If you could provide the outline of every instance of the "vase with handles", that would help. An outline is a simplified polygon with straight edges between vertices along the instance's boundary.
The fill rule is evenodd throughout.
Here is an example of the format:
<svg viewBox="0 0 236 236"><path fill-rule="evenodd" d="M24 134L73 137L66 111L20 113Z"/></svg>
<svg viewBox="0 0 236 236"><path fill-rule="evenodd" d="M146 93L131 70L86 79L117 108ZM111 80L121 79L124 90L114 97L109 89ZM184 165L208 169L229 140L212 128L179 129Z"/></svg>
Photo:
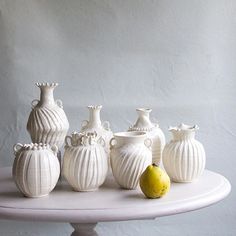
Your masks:
<svg viewBox="0 0 236 236"><path fill-rule="evenodd" d="M12 170L12 174L16 185L20 192L22 192L24 196L29 197L42 197L47 195L53 190L57 183L60 173L60 165L58 160L56 156L58 149L56 145L52 146L45 144L40 143L40 144L35 143L27 144L21 144L19 143L14 145L13 149L14 151L15 157Z"/></svg>
<svg viewBox="0 0 236 236"><path fill-rule="evenodd" d="M97 137L96 132L84 133L79 133L73 132L71 136L66 136L65 141L65 149L63 161L63 174L66 179L75 191L93 191L99 188L104 182L107 175L108 169L108 156L104 149L105 145L105 140L101 137Z"/></svg>
<svg viewBox="0 0 236 236"><path fill-rule="evenodd" d="M164 148L165 144L165 138L164 134L160 128L159 127L158 123L152 123L150 119L150 114L152 110L153 109L145 108L137 108L136 110L138 114L138 118L135 124L134 125L130 127L128 131L143 131L147 132L147 137L153 140L152 149L152 162L158 165L160 165L162 157L162 152Z"/></svg>
<svg viewBox="0 0 236 236"><path fill-rule="evenodd" d="M113 135L113 133L110 128L110 123L107 121L102 122L100 116L100 112L102 108L102 105L98 105L92 106L92 105L87 107L89 111L89 119L82 122L82 125L81 132L96 132L98 136L98 137L102 137L105 141L105 150L108 154L110 151L109 143Z"/></svg>
<svg viewBox="0 0 236 236"><path fill-rule="evenodd" d="M170 177L172 181L177 182L192 182L200 177L205 167L206 158L205 155L205 151L203 146L200 142L195 139L195 132L200 128L196 125L192 126L183 124L179 124L181 125L174 127L170 127L169 130L172 134L173 138L165 147L163 151L163 164L166 171Z"/></svg>
<svg viewBox="0 0 236 236"><path fill-rule="evenodd" d="M133 189L137 188L140 176L146 168L146 167L152 163L152 151L151 153L152 139L148 138L145 132L135 131L130 132L125 132L115 133L113 137L110 142L111 150L110 156L112 171L114 177L116 181L122 188L129 189Z"/></svg>
<svg viewBox="0 0 236 236"><path fill-rule="evenodd" d="M54 100L53 92L58 83L35 83L40 89L41 93L40 96L40 100L32 100L32 110L29 116L27 124L27 129L30 134L33 143L43 143L51 145L57 145L59 148L63 146L64 140L66 135L69 128L69 123L65 113L63 109L62 100Z"/></svg>

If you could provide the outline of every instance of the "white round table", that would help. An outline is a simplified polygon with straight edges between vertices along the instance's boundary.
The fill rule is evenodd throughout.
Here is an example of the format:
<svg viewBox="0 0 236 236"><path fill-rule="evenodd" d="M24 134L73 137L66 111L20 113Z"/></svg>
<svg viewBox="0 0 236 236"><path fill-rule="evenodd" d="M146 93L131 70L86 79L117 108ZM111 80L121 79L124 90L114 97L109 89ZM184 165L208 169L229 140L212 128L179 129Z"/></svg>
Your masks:
<svg viewBox="0 0 236 236"><path fill-rule="evenodd" d="M70 222L75 230L72 234L73 236L80 235L97 235L94 229L97 222L130 220L139 219L147 219L187 212L208 206L217 202L223 199L229 194L231 187L229 181L223 176L213 172L205 170L202 176L199 180L192 183L172 183L170 192L162 198L158 199L149 199L145 198L140 189L134 190L125 190L120 188L115 182L112 176L109 176L102 187L98 191L92 192L73 192L67 183L60 181L55 189L49 196L41 198L29 198L23 197L16 187L12 179L10 168L0 168L0 218L14 220L40 221L63 222Z"/></svg>

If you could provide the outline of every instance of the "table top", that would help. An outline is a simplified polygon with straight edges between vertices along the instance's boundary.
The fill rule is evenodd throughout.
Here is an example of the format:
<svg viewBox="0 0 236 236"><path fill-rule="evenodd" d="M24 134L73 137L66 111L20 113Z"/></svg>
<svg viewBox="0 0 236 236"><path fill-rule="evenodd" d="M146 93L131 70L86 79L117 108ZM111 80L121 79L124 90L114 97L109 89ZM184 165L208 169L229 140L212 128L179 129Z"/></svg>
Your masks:
<svg viewBox="0 0 236 236"><path fill-rule="evenodd" d="M229 194L231 187L229 182L226 178L219 174L206 170L204 172L200 179L192 183L172 183L170 191L167 195L159 199L149 199L145 198L140 189L134 190L125 190L120 188L115 182L111 175L108 176L103 186L98 191L92 192L74 192L66 182L60 180L55 190L49 196L41 198L29 198L23 197L16 187L11 176L11 168L0 168L0 218L4 219L38 221L66 222L85 223L92 223L104 221L114 221L138 219L145 219L187 212L205 207L215 203L223 199Z"/></svg>

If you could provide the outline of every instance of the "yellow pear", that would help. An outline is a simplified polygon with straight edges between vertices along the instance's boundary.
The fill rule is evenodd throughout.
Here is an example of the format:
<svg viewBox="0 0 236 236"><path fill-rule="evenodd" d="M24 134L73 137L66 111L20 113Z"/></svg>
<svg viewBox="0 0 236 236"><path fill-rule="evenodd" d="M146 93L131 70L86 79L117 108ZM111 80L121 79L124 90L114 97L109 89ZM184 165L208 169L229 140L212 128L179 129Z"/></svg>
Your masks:
<svg viewBox="0 0 236 236"><path fill-rule="evenodd" d="M147 198L157 198L161 197L167 193L169 191L170 187L170 179L166 172L160 168L160 167L155 164L151 164L153 165L149 165L146 169L141 175L139 183L142 191Z"/></svg>

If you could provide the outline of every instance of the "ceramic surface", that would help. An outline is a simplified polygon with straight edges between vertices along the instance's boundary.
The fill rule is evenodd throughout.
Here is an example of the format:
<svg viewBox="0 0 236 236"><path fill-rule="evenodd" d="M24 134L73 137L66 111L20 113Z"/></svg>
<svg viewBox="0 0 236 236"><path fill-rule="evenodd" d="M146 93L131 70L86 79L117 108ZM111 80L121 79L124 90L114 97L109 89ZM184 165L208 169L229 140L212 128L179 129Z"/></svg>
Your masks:
<svg viewBox="0 0 236 236"><path fill-rule="evenodd" d="M141 175L148 165L152 164L152 155L151 150L152 140L148 138L145 132L132 131L134 132L127 132L115 133L113 138L110 143L111 147L111 152L110 154L112 171L115 179L120 186L127 189L134 189L138 186L138 182Z"/></svg>
<svg viewBox="0 0 236 236"><path fill-rule="evenodd" d="M66 136L65 143L65 150L63 162L63 174L67 181L72 186L75 191L92 191L96 189L103 184L107 175L108 169L108 156L104 149L105 145L105 140L101 137L97 137L96 132L83 134L74 132L71 136Z"/></svg>
<svg viewBox="0 0 236 236"><path fill-rule="evenodd" d="M165 138L164 134L157 123L152 123L149 116L152 110L147 108L137 108L136 110L138 114L138 118L135 124L129 128L129 131L143 131L147 132L147 137L153 140L152 148L152 162L158 165L161 163L162 156L162 152L165 144Z"/></svg>
<svg viewBox="0 0 236 236"><path fill-rule="evenodd" d="M25 196L30 197L40 197L48 195L52 191L56 185L60 174L60 167L59 162L56 156L58 150L57 146L50 146L46 144L36 144L18 144L14 145L14 150L15 158L12 171L13 177L17 187Z"/></svg>
<svg viewBox="0 0 236 236"><path fill-rule="evenodd" d="M81 133L82 132L96 132L98 136L102 136L105 141L105 149L108 154L110 151L109 143L113 135L112 131L111 131L109 122L107 121L102 122L100 116L100 112L102 108L101 104L97 106L88 106L89 114L89 120L84 120L82 123Z"/></svg>
<svg viewBox="0 0 236 236"><path fill-rule="evenodd" d="M56 145L60 148L63 145L65 137L69 128L69 123L65 113L63 109L62 102L61 100L54 100L53 94L54 88L59 85L56 83L35 83L40 89L41 93L40 96L40 100L32 100L32 110L28 119L27 125L27 129L30 134L33 143L46 143L52 145Z"/></svg>
<svg viewBox="0 0 236 236"><path fill-rule="evenodd" d="M182 124L176 127L170 127L169 130L173 133L173 138L165 147L163 153L163 163L166 171L172 180L176 182L191 182L200 177L205 167L205 163L206 159L203 145L195 139L195 131L199 129L198 126L191 126Z"/></svg>

